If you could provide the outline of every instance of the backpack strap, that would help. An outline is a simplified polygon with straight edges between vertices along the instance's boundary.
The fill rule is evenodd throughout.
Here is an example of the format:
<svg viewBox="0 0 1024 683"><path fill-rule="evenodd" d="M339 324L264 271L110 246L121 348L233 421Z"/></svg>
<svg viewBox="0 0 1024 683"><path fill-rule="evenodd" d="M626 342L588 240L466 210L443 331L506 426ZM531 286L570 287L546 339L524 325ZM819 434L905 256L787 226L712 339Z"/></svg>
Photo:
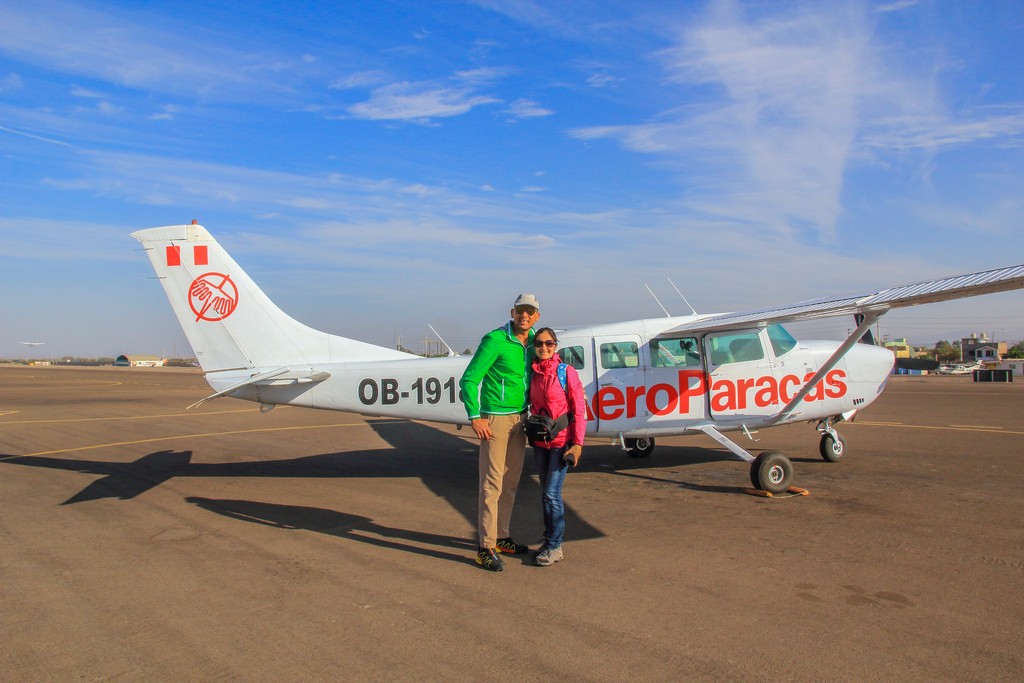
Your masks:
<svg viewBox="0 0 1024 683"><path fill-rule="evenodd" d="M567 389L567 363L559 363L557 369L557 374L559 382L565 392Z"/></svg>

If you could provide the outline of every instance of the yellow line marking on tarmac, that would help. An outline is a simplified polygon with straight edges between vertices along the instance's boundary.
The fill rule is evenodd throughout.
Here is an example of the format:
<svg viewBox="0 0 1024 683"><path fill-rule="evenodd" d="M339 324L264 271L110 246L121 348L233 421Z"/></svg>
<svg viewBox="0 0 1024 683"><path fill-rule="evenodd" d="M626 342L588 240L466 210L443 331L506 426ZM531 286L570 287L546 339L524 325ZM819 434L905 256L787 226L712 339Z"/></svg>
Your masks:
<svg viewBox="0 0 1024 683"><path fill-rule="evenodd" d="M5 422L0 422L3 425L26 424L42 424L76 422L132 420L145 419L151 419L171 417L187 417L207 415L216 415L255 412L259 410L258 408L247 408L245 409L219 411L200 413L189 413L191 412L167 414L112 417L76 418L13 421ZM1 417L5 413L0 413Z"/></svg>
<svg viewBox="0 0 1024 683"><path fill-rule="evenodd" d="M17 388L18 391L37 390L50 390L58 388L64 388L86 383L106 385L109 386L116 386L123 385L125 382L106 380L80 380L61 384L51 384L32 386L22 386Z"/></svg>
<svg viewBox="0 0 1024 683"><path fill-rule="evenodd" d="M6 411L4 412L0 412L0 417L13 414L20 412L21 411Z"/></svg>
<svg viewBox="0 0 1024 683"><path fill-rule="evenodd" d="M896 427L900 427L912 429L939 430L958 431L975 431L995 434L1016 435L1024 435L1024 431L1013 431L1000 427L973 426L963 425L936 426L930 425L911 425L899 423L859 421L850 424L857 425L873 426Z"/></svg>
<svg viewBox="0 0 1024 683"><path fill-rule="evenodd" d="M1003 427L995 426L973 425L950 425L951 427L958 428L974 429L983 430L1003 430Z"/></svg>
<svg viewBox="0 0 1024 683"><path fill-rule="evenodd" d="M222 432L202 433L161 437L137 440L117 442L33 453L3 457L0 461L26 457L33 457L119 446L186 439L257 433L314 429L328 429L342 427L367 426L365 422L358 423L341 423L333 425L317 425L282 427L226 431Z"/></svg>

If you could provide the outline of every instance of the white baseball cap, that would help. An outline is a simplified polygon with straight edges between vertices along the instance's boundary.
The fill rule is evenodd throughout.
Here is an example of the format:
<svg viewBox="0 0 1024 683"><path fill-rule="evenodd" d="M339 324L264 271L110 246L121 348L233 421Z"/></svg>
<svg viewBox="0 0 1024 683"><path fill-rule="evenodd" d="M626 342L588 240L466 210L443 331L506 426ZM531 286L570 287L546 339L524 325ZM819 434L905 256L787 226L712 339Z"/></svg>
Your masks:
<svg viewBox="0 0 1024 683"><path fill-rule="evenodd" d="M520 293L518 296L513 305L513 309L519 306L531 306L539 311L540 308L538 299L535 295L527 293Z"/></svg>

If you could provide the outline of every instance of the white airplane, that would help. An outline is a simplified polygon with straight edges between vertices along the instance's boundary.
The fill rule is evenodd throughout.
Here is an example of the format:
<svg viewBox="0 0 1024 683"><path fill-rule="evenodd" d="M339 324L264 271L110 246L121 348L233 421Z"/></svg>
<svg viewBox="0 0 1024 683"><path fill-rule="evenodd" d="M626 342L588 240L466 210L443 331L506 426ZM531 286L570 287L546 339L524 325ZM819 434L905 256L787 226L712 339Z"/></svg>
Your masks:
<svg viewBox="0 0 1024 683"><path fill-rule="evenodd" d="M778 451L753 455L725 434L737 430L751 439L754 430L797 422L816 422L822 457L835 463L848 451L834 424L849 419L881 395L894 364L893 354L884 348L858 343L880 316L894 308L1024 288L1024 265L952 277L850 296L828 298L750 312L671 317L559 329L561 359L579 370L588 398L588 436L610 437L636 457L651 453L657 436L704 433L749 464L753 487L772 494L788 490L794 477L791 461ZM193 405L224 396L258 402L264 412L280 404L463 425L468 423L458 387L469 356L426 358L311 329L282 312L235 262L202 225L193 224L153 228L131 233L144 247L214 393ZM859 324L845 341L797 341L781 323L843 315L853 315Z"/></svg>
<svg viewBox="0 0 1024 683"><path fill-rule="evenodd" d="M44 342L32 342L20 341L19 344L25 345L34 348L38 346L43 345L46 343Z"/></svg>

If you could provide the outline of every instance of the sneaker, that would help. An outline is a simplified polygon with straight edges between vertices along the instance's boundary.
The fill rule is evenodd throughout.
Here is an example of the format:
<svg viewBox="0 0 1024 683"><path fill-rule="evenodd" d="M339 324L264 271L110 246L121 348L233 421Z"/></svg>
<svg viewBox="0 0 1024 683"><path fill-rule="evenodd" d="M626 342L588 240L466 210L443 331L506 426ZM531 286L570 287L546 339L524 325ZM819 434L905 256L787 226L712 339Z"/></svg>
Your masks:
<svg viewBox="0 0 1024 683"><path fill-rule="evenodd" d="M504 570L504 563L496 549L480 548L476 556L475 560L477 564L490 571L499 572Z"/></svg>
<svg viewBox="0 0 1024 683"><path fill-rule="evenodd" d="M529 550L528 546L516 544L511 537L497 539L496 546L496 550L503 553L512 554L522 554L527 553Z"/></svg>
<svg viewBox="0 0 1024 683"><path fill-rule="evenodd" d="M555 548L545 548L535 557L536 564L540 566L549 566L562 560L564 555L561 547Z"/></svg>

